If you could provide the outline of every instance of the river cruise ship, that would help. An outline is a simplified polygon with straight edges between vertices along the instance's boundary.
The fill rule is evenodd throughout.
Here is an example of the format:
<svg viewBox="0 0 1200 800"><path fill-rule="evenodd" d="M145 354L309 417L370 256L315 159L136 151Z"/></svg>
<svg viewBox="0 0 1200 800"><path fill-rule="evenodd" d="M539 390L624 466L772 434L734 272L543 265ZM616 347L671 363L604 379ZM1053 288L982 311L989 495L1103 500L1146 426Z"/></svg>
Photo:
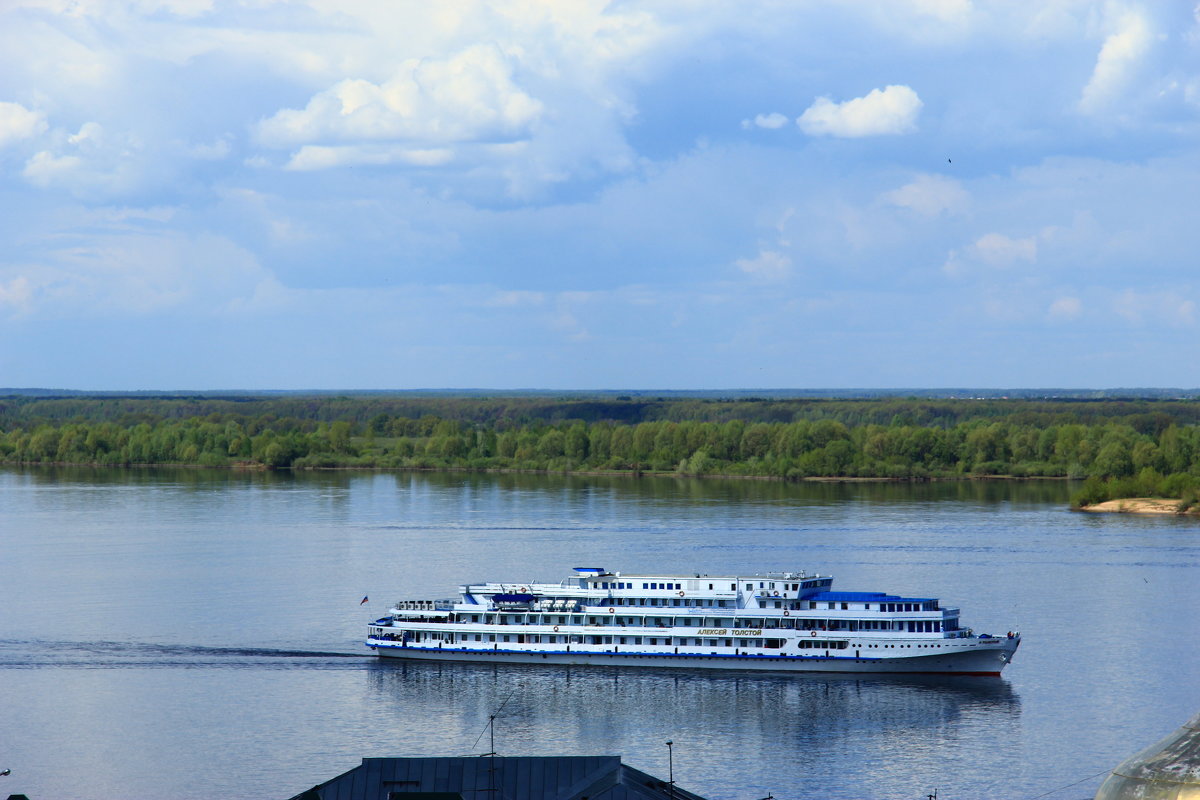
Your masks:
<svg viewBox="0 0 1200 800"><path fill-rule="evenodd" d="M578 566L573 575L555 583L474 583L460 586L458 599L401 601L368 626L366 645L382 657L445 661L638 666L804 672L999 675L1020 645L1020 634L1011 632L995 636L960 627L958 608L942 607L936 598L896 596L884 593L832 591L832 577L798 571L737 576L693 575L634 575Z"/></svg>

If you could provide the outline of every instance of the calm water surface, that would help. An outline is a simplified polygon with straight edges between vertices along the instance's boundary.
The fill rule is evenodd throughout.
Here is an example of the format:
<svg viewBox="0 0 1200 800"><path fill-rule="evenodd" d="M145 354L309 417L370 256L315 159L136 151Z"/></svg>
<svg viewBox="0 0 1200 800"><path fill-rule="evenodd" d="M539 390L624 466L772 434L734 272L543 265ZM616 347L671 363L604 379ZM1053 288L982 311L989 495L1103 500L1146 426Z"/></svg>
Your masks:
<svg viewBox="0 0 1200 800"><path fill-rule="evenodd" d="M351 768L366 756L463 755L488 751L487 717L499 708L495 744L501 755L619 754L635 766L665 776L670 738L678 784L712 799L921 798L937 789L939 798L1088 798L1119 760L1179 726L1200 707L1200 522L1069 513L1066 484L788 485L761 482L337 473L296 476L199 471L0 470L0 749L0 796L22 791L32 798L286 798ZM736 572L800 569L835 574L835 588L939 596L978 631L1022 630L1026 640L1003 678L935 681L798 677L587 668L377 663L361 644L364 626L397 599L447 597L465 580L550 581L580 564L627 571Z"/></svg>

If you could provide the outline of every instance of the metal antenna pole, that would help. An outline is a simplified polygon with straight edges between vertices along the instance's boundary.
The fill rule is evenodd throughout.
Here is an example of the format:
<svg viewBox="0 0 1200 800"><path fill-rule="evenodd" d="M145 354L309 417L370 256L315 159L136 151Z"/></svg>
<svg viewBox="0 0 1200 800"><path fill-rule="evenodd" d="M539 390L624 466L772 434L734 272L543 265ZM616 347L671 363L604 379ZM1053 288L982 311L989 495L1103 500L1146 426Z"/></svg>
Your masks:
<svg viewBox="0 0 1200 800"><path fill-rule="evenodd" d="M668 747L669 763L669 779L668 783L670 800L674 800L674 792L675 782L673 776L673 741L668 740L665 745Z"/></svg>
<svg viewBox="0 0 1200 800"><path fill-rule="evenodd" d="M494 713L488 716L488 722L485 731L481 731L471 749L475 749L485 732L489 733L490 752L480 755L489 757L489 797L494 800L495 792L495 765L494 760L496 755L494 737L494 721L515 693L517 689L514 689Z"/></svg>

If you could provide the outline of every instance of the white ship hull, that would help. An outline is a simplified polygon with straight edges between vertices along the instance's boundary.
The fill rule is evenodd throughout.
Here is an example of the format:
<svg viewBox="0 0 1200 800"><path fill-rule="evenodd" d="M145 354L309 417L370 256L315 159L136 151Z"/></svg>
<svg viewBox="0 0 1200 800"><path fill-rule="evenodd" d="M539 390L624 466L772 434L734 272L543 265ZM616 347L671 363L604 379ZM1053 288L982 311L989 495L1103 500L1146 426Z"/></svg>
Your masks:
<svg viewBox="0 0 1200 800"><path fill-rule="evenodd" d="M523 664L705 669L775 672L887 674L931 674L977 676L998 676L1012 656L1009 648L989 648L960 653L903 657L871 658L848 656L827 656L690 655L669 653L537 652L416 647L379 643L372 645L379 657L445 662L491 662Z"/></svg>

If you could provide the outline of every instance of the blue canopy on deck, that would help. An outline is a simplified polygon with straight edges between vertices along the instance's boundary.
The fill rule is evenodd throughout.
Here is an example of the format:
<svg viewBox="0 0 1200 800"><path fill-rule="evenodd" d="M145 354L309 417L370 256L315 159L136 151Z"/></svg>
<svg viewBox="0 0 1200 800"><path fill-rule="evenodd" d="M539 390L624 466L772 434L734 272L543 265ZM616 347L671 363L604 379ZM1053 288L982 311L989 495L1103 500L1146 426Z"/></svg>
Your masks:
<svg viewBox="0 0 1200 800"><path fill-rule="evenodd" d="M532 602L535 598L534 594L522 593L499 593L492 596L493 601L499 603L527 603Z"/></svg>

